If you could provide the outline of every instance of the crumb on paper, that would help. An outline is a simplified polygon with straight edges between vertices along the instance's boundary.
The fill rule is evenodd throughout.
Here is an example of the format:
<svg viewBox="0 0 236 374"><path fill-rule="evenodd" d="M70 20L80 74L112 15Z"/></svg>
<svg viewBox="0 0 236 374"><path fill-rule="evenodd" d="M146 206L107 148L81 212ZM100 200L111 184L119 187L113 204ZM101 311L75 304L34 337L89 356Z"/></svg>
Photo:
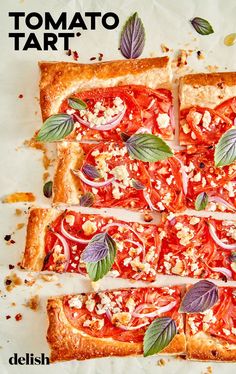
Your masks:
<svg viewBox="0 0 236 374"><path fill-rule="evenodd" d="M71 56L72 52L70 48L66 53L67 56Z"/></svg>
<svg viewBox="0 0 236 374"><path fill-rule="evenodd" d="M15 265L9 264L9 269L11 270L15 268Z"/></svg>
<svg viewBox="0 0 236 374"><path fill-rule="evenodd" d="M22 279L18 277L16 273L15 273L8 275L5 279L5 286L7 291L9 292L13 290L16 286L22 285Z"/></svg>
<svg viewBox="0 0 236 374"><path fill-rule="evenodd" d="M16 192L11 194L10 194L5 197L2 201L4 203L10 203L27 202L34 202L36 199L34 194L30 192Z"/></svg>
<svg viewBox="0 0 236 374"><path fill-rule="evenodd" d="M16 304L17 303L13 302L12 301L11 306L15 307L13 306L16 306Z"/></svg>
<svg viewBox="0 0 236 374"><path fill-rule="evenodd" d="M145 213L144 211L144 221L147 222L151 222L153 219L153 217L151 213L146 211Z"/></svg>
<svg viewBox="0 0 236 374"><path fill-rule="evenodd" d="M15 215L17 216L21 216L23 213L22 209L15 209Z"/></svg>
<svg viewBox="0 0 236 374"><path fill-rule="evenodd" d="M30 279L32 280L25 279L24 282L25 285L30 287L35 284L36 280L34 279Z"/></svg>
<svg viewBox="0 0 236 374"><path fill-rule="evenodd" d="M77 51L73 51L72 53L73 57L74 60L77 61L79 57L79 55Z"/></svg>
<svg viewBox="0 0 236 374"><path fill-rule="evenodd" d="M23 314L19 313L15 315L15 320L18 321L22 320L22 315Z"/></svg>
<svg viewBox="0 0 236 374"><path fill-rule="evenodd" d="M61 283L57 283L56 286L60 288L62 288L62 284Z"/></svg>
<svg viewBox="0 0 236 374"><path fill-rule="evenodd" d="M165 366L167 362L167 361L162 358L159 360L158 359L157 365L161 367Z"/></svg>
<svg viewBox="0 0 236 374"><path fill-rule="evenodd" d="M18 97L20 99L22 99L24 97L23 94L19 94Z"/></svg>
<svg viewBox="0 0 236 374"><path fill-rule="evenodd" d="M95 58L94 56L90 58L90 61L92 61L96 60L96 56Z"/></svg>
<svg viewBox="0 0 236 374"><path fill-rule="evenodd" d="M40 300L38 295L35 295L33 296L29 299L25 305L25 306L30 308L31 310L36 311L39 309Z"/></svg>
<svg viewBox="0 0 236 374"><path fill-rule="evenodd" d="M205 59L205 57L202 51L198 50L197 53L197 57L200 61L201 60Z"/></svg>
<svg viewBox="0 0 236 374"><path fill-rule="evenodd" d="M59 280L58 279L58 276L54 274L40 274L40 278L46 282L50 282Z"/></svg>
<svg viewBox="0 0 236 374"><path fill-rule="evenodd" d="M182 49L179 52L179 54L177 60L177 67L182 67L186 65L187 65L187 61L188 53L186 50Z"/></svg>
<svg viewBox="0 0 236 374"><path fill-rule="evenodd" d="M50 174L49 175L49 171L48 173L47 171L43 173L43 180L45 183L48 179Z"/></svg>
<svg viewBox="0 0 236 374"><path fill-rule="evenodd" d="M160 46L163 53L166 53L170 51L170 50L166 45L162 43Z"/></svg>
<svg viewBox="0 0 236 374"><path fill-rule="evenodd" d="M25 223L19 223L18 225L17 223L16 230L21 230L25 225Z"/></svg>
<svg viewBox="0 0 236 374"><path fill-rule="evenodd" d="M43 153L43 163L44 169L46 169L47 170L49 166L50 166L52 161L48 155L48 153L46 145L38 142L33 138L29 140L26 140L24 143L25 146L39 150L41 150Z"/></svg>
<svg viewBox="0 0 236 374"><path fill-rule="evenodd" d="M98 60L101 61L103 60L104 54L103 53L99 53L99 55Z"/></svg>
<svg viewBox="0 0 236 374"><path fill-rule="evenodd" d="M202 374L212 374L213 372L213 368L210 366L208 366L203 372L202 370Z"/></svg>
<svg viewBox="0 0 236 374"><path fill-rule="evenodd" d="M209 65L205 68L211 73L215 72L220 68L216 65Z"/></svg>

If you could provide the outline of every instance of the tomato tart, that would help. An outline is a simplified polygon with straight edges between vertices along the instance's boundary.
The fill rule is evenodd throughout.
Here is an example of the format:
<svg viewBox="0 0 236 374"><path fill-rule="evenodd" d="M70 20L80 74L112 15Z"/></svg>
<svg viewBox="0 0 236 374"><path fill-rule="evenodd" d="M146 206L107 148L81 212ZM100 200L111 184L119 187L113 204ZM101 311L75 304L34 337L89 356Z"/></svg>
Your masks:
<svg viewBox="0 0 236 374"><path fill-rule="evenodd" d="M164 274L168 274L192 277L195 278L209 278L226 280L236 280L236 264L235 260L236 242L236 221L212 219L212 218L180 215L178 216L171 216L163 217L163 225L159 229L159 234L162 239L162 244L158 264L158 272Z"/></svg>
<svg viewBox="0 0 236 374"><path fill-rule="evenodd" d="M116 249L116 254L114 263L108 275L114 277L120 277L135 280L154 281L156 277L158 259L160 248L160 241L156 225L120 221L110 217L105 217L100 215L84 214L72 210L60 211L53 209L47 209L33 208L30 213L27 230L26 246L22 263L23 268L36 271L53 271L61 273L65 272L76 273L87 275L86 266L85 262L82 260L81 255L90 242L99 234L108 234L115 243Z"/></svg>
<svg viewBox="0 0 236 374"><path fill-rule="evenodd" d="M235 125L236 111L236 72L225 72L227 73L192 74L183 76L180 80L179 88L180 108L180 124L179 139L181 145L195 144L200 145L217 144L223 133Z"/></svg>
<svg viewBox="0 0 236 374"><path fill-rule="evenodd" d="M214 306L202 313L198 313L186 314L186 327L187 349L187 359L207 361L211 360L216 361L236 361L236 287L218 287L219 298L218 301Z"/></svg>
<svg viewBox="0 0 236 374"><path fill-rule="evenodd" d="M117 207L130 208L135 210L148 209L155 211L182 211L185 207L185 194L186 184L183 182L184 166L181 159L181 154L176 153L174 157L170 157L166 159L151 163L133 159L129 154L125 143L109 143L85 144L61 142L58 146L58 157L54 180L53 195L53 203L79 204L81 196L89 192L94 195L93 207ZM89 172L93 170L94 174Z"/></svg>
<svg viewBox="0 0 236 374"><path fill-rule="evenodd" d="M174 132L172 97L170 82L170 74L168 57L152 58L105 62L92 64L84 64L60 62L40 62L39 66L41 71L40 88L40 103L44 122L51 116L58 114L70 115L74 125L73 131L67 136L65 140L97 140L116 141L120 139L120 133L125 131L130 136L136 133L143 132L158 134L167 139L172 139ZM76 105L82 102L83 106Z"/></svg>
<svg viewBox="0 0 236 374"><path fill-rule="evenodd" d="M185 336L183 322L183 315L178 312L181 300L182 286L174 286L170 287L162 287L119 289L94 293L71 295L49 299L47 307L49 322L47 337L51 350L51 362L76 359L81 360L99 357L114 356L122 356L139 355L143 353L143 340L146 329L156 317L170 317L175 321L177 329L177 333L169 344L161 353L172 354L180 354L185 352Z"/></svg>

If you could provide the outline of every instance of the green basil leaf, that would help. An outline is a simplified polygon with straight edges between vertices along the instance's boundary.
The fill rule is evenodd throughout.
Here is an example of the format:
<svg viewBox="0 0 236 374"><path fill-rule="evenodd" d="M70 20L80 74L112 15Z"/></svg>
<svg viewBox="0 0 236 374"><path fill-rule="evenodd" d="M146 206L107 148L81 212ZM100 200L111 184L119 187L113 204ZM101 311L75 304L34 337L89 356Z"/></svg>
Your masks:
<svg viewBox="0 0 236 374"><path fill-rule="evenodd" d="M74 121L72 117L70 115L66 114L57 114L49 117L44 123L36 138L37 141L44 142L49 142L63 139L73 131L74 127Z"/></svg>
<svg viewBox="0 0 236 374"><path fill-rule="evenodd" d="M78 98L74 97L72 97L68 99L68 103L70 107L76 110L83 110L87 108L87 104L82 100Z"/></svg>
<svg viewBox="0 0 236 374"><path fill-rule="evenodd" d="M50 198L52 195L52 190L53 182L51 181L49 181L45 183L43 188L43 192L45 197Z"/></svg>
<svg viewBox="0 0 236 374"><path fill-rule="evenodd" d="M197 211L204 210L206 207L208 203L208 196L206 192L201 192L203 193L200 193L197 197L195 201L195 208Z"/></svg>
<svg viewBox="0 0 236 374"><path fill-rule="evenodd" d="M202 35L208 35L214 33L214 31L212 27L208 21L204 19L199 17L196 17L191 20L190 21L192 25L197 32Z"/></svg>
<svg viewBox="0 0 236 374"><path fill-rule="evenodd" d="M171 149L160 137L150 134L135 134L129 138L126 142L127 149L131 157L143 161L150 162L154 162L166 159L174 154Z"/></svg>
<svg viewBox="0 0 236 374"><path fill-rule="evenodd" d="M176 324L174 320L168 317L160 317L153 321L148 328L145 333L144 338L144 345L143 349L144 353L144 357L146 357L158 353L168 346L169 344L177 333L177 329Z"/></svg>
<svg viewBox="0 0 236 374"><path fill-rule="evenodd" d="M222 136L217 144L215 148L215 156L214 154L215 166L219 167L232 164L236 159L236 127L232 127L232 128L226 131Z"/></svg>
<svg viewBox="0 0 236 374"><path fill-rule="evenodd" d="M95 282L102 278L109 272L113 265L115 260L116 252L116 244L114 240L110 237L109 236L109 241L107 241L108 245L108 251L106 257L96 262L87 262L86 265L87 272L89 276L90 279Z"/></svg>

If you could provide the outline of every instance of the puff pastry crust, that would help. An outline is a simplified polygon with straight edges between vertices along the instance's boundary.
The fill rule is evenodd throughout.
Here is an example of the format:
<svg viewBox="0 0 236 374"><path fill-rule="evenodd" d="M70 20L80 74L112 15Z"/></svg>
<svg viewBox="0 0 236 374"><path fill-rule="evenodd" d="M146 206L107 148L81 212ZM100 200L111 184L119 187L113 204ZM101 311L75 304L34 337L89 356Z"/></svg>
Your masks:
<svg viewBox="0 0 236 374"><path fill-rule="evenodd" d="M48 300L47 310L48 314L49 324L47 335L47 340L51 349L51 353L50 362L70 360L83 360L92 358L116 356L134 356L142 354L142 343L123 342L115 340L111 338L98 338L90 336L72 326L69 322L63 310L62 300L59 298L53 298ZM185 334L182 333L175 336L171 343L160 353L162 354L180 354L185 352Z"/></svg>
<svg viewBox="0 0 236 374"><path fill-rule="evenodd" d="M136 84L145 85L151 88L170 88L170 73L168 61L168 57L163 57L159 58L153 58L122 60L113 61L91 64L83 64L67 62L40 62L39 65L41 73L40 86L40 102L43 120L47 118L51 115L57 113L61 104L65 98L76 92L93 88L106 87L111 87L129 84Z"/></svg>
<svg viewBox="0 0 236 374"><path fill-rule="evenodd" d="M236 96L236 72L220 72L218 73L208 73L210 74L203 73L186 75L180 78L179 84L179 88L180 110L194 106L202 106L206 107L213 108L222 102L232 97Z"/></svg>
<svg viewBox="0 0 236 374"><path fill-rule="evenodd" d="M187 337L187 359L194 360L207 361L211 360L212 361L236 361L236 346L232 344L229 344L222 340L212 336L203 332L199 332L196 334L191 336L188 331L186 331Z"/></svg>

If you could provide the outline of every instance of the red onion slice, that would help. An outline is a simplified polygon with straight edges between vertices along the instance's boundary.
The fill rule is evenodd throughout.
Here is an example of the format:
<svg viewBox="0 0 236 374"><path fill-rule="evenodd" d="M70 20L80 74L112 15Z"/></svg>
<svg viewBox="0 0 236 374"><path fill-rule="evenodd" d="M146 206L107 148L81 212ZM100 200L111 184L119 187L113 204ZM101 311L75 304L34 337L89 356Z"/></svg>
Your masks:
<svg viewBox="0 0 236 374"><path fill-rule="evenodd" d="M83 244L87 244L89 243L91 239L89 239L89 240L76 237L70 234L65 230L64 223L64 218L61 222L61 231L64 236L69 239L75 242L77 242Z"/></svg>
<svg viewBox="0 0 236 374"><path fill-rule="evenodd" d="M188 177L186 172L185 171L185 166L181 160L175 156L173 157L179 162L181 166L180 170L181 170L182 177L183 191L185 195L187 195L188 189Z"/></svg>
<svg viewBox="0 0 236 374"><path fill-rule="evenodd" d="M53 230L54 235L58 238L61 243L63 247L64 255L66 259L65 267L64 271L66 271L68 267L70 260L70 252L68 244L64 237L58 233L54 231Z"/></svg>
<svg viewBox="0 0 236 374"><path fill-rule="evenodd" d="M144 251L144 248L143 247L139 242L128 239L127 239L123 241L124 243L127 242L137 246L139 249L140 247L141 252L140 253Z"/></svg>
<svg viewBox="0 0 236 374"><path fill-rule="evenodd" d="M150 198L150 196L148 192L144 190L143 193L144 198L146 201L151 211L155 211L154 210L158 211L158 210L153 204Z"/></svg>
<svg viewBox="0 0 236 374"><path fill-rule="evenodd" d="M109 223L102 228L102 230L106 230L110 228L111 227L122 227L127 229L133 233L141 242L142 244L143 242L143 250L145 253L145 245L143 240L135 230L131 228L128 224L117 223L113 222L115 223Z"/></svg>
<svg viewBox="0 0 236 374"><path fill-rule="evenodd" d="M236 243L234 244L227 244L220 240L221 239L217 236L215 227L211 224L209 222L209 232L212 238L216 244L217 244L224 249L229 250L235 250L236 248Z"/></svg>
<svg viewBox="0 0 236 374"><path fill-rule="evenodd" d="M232 205L229 203L224 199L218 196L209 196L209 202L213 202L218 203L224 205L231 210L235 212L236 212L236 208Z"/></svg>
<svg viewBox="0 0 236 374"><path fill-rule="evenodd" d="M125 114L126 110L126 106L124 106L123 110L115 116L110 120L108 121L103 125L96 125L92 126L91 123L79 117L78 115L74 114L75 119L80 123L91 129L101 131L107 131L112 129L118 126L123 118Z"/></svg>
<svg viewBox="0 0 236 374"><path fill-rule="evenodd" d="M137 330L149 324L149 322L148 322L135 326L127 326L120 324L116 327L123 329L122 330L130 331Z"/></svg>
<svg viewBox="0 0 236 374"><path fill-rule="evenodd" d="M174 109L172 105L171 106L169 111L170 123L172 128L175 129L175 124Z"/></svg>
<svg viewBox="0 0 236 374"><path fill-rule="evenodd" d="M133 317L142 318L147 317L151 318L156 317L156 316L169 311L173 309L175 307L176 303L176 301L173 301L166 305L167 306L160 307L152 305L153 304L142 304L138 306L132 314ZM148 313L140 313L143 309L154 308L155 306L156 310L157 311L155 311Z"/></svg>
<svg viewBox="0 0 236 374"><path fill-rule="evenodd" d="M217 272L222 273L227 279L228 280L232 279L232 274L231 270L228 269L223 267L210 267L211 270Z"/></svg>
<svg viewBox="0 0 236 374"><path fill-rule="evenodd" d="M115 179L114 177L111 178L101 182L92 181L86 178L83 173L79 170L75 170L71 169L73 173L77 176L86 184L92 187L93 187L97 188L106 186L112 183Z"/></svg>

